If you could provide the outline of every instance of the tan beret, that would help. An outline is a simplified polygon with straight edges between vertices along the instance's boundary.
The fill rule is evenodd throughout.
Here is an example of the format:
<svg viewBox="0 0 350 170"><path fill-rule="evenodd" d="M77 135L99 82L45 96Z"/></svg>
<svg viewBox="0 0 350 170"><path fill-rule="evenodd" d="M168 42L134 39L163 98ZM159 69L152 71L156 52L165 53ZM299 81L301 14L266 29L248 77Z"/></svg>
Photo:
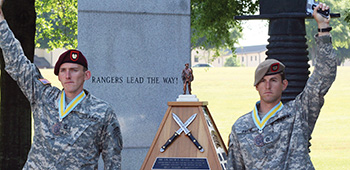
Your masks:
<svg viewBox="0 0 350 170"><path fill-rule="evenodd" d="M256 69L255 74L254 86L256 86L265 75L271 75L280 73L284 71L285 67L285 65L279 61L275 59L268 59L260 63Z"/></svg>

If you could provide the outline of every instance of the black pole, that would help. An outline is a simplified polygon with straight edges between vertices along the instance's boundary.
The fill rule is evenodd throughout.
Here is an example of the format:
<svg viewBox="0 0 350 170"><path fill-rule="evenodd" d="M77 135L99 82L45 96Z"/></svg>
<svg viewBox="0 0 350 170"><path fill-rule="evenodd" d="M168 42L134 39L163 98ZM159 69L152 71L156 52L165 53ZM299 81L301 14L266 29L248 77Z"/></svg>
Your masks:
<svg viewBox="0 0 350 170"><path fill-rule="evenodd" d="M310 67L308 63L309 60L307 56L308 54L305 35L306 35L305 24L305 18L311 18L312 16L306 12L307 2L306 0L259 0L260 10L260 15L241 16L237 16L234 18L239 20L262 19L269 19L269 29L268 33L270 37L268 40L269 44L267 46L268 51L266 53L268 59L272 58L280 61L286 65L286 78L289 83L287 88L282 95L282 102L284 103L294 99L303 89L306 84L310 73L308 69ZM340 17L340 13L330 13L331 17L334 18Z"/></svg>
<svg viewBox="0 0 350 170"><path fill-rule="evenodd" d="M4 64L2 54L0 54L1 70L1 99L0 122L0 169L9 170L23 169L22 168L27 158L27 155L31 145L31 111L29 103L18 87L16 83L4 70ZM36 16L34 6L34 0L10 0L3 3L3 10L6 19L11 29L14 33L17 39L20 41L25 54L33 62L34 52L35 22L35 18Z"/></svg>
<svg viewBox="0 0 350 170"><path fill-rule="evenodd" d="M311 16L306 13L307 0L259 0L260 10L260 15L242 16L236 16L235 19L245 20L250 19L269 19L269 29L268 33L270 37L268 40L269 44L267 46L268 51L266 53L268 59L272 58L280 61L286 65L286 78L289 82L287 88L282 95L282 102L284 103L294 99L303 89L310 73L308 69L310 67L308 63L308 54L305 35L306 35L305 24L305 18L310 18Z"/></svg>
<svg viewBox="0 0 350 170"><path fill-rule="evenodd" d="M269 58L277 59L283 63L286 67L285 74L286 72L286 78L289 82L287 89L283 92L282 97L282 102L284 103L294 99L303 89L305 85L308 78L309 73L308 54L305 35L306 35L305 28L305 18L287 18L278 18L270 19L269 29L269 33L270 37L268 40L269 44L267 46L268 51L266 52L268 60Z"/></svg>

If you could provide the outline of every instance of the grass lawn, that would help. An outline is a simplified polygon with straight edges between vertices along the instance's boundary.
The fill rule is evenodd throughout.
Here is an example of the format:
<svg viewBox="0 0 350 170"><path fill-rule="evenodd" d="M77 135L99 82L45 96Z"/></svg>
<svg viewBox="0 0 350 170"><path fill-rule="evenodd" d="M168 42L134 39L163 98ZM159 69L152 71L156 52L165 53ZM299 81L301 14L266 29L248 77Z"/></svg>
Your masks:
<svg viewBox="0 0 350 170"><path fill-rule="evenodd" d="M350 116L349 112L350 108L350 67L338 67L338 72L336 80L326 96L324 104L312 135L311 158L316 169L321 170L327 170L331 169L342 170L346 170L350 169L350 129ZM237 118L253 109L255 102L259 100L259 96L253 85L254 74L255 68L242 67L236 68L212 68L208 69L198 68L194 68L194 73L195 79L193 83L193 93L202 101L208 101L208 107L222 136L224 141L227 142L231 127Z"/></svg>
<svg viewBox="0 0 350 170"><path fill-rule="evenodd" d="M220 132L223 139L227 144L231 127L237 118L253 109L255 102L259 100L259 96L253 85L253 75L256 68L242 67L232 68L194 68L194 73L195 79L192 84L193 94L197 95L200 101L208 101L208 107ZM331 169L342 170L346 170L350 169L350 129L350 112L349 114L350 106L350 67L338 67L338 71L337 78L325 98L325 104L322 109L320 116L317 122L312 136L311 157L316 169L321 170L327 170ZM49 79L54 86L62 87L54 74L52 69L42 69L41 71L45 78Z"/></svg>

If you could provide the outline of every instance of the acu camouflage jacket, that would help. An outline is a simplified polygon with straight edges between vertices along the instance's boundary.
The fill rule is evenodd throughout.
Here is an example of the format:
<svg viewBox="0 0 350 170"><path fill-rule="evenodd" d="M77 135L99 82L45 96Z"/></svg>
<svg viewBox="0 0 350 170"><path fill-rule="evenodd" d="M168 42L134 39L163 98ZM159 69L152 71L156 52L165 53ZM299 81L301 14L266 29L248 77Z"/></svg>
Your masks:
<svg viewBox="0 0 350 170"><path fill-rule="evenodd" d="M0 22L0 46L3 51L5 63L5 69L17 83L24 94L31 104L34 122L34 137L27 161L23 169L56 169L60 170L65 169L97 169L99 156L102 154L105 169L121 169L121 162L122 138L118 121L116 115L109 104L95 97L85 90L86 96L84 100L75 107L72 112L59 123L58 101L62 92L61 90L48 84L39 80L43 78L36 66L29 61L24 54L20 44L9 28L6 21Z"/></svg>
<svg viewBox="0 0 350 170"><path fill-rule="evenodd" d="M336 62L330 36L315 37L318 47L318 53L316 61L316 65L312 75L310 76L304 89L296 98L296 99L285 104L283 108L272 117L268 121L262 133L263 139L263 146L258 146L254 140L259 134L258 130L253 121L252 114L248 113L239 118L234 124L229 138L228 161L228 165L227 169L275 169L284 170L295 169L299 170L308 169L314 169L310 158L308 149L309 141L321 108L324 103L324 96L327 92L335 79L336 73Z"/></svg>

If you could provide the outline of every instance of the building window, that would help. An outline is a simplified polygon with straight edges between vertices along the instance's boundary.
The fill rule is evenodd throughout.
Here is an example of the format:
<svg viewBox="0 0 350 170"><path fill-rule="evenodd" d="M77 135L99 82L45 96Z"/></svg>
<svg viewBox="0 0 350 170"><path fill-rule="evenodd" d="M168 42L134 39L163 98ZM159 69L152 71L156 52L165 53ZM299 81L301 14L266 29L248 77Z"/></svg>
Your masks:
<svg viewBox="0 0 350 170"><path fill-rule="evenodd" d="M194 61L197 62L199 61L199 57L195 56Z"/></svg>
<svg viewBox="0 0 350 170"><path fill-rule="evenodd" d="M244 62L244 57L242 57L242 62Z"/></svg>
<svg viewBox="0 0 350 170"><path fill-rule="evenodd" d="M253 61L253 56L252 57L251 55L250 60Z"/></svg>
<svg viewBox="0 0 350 170"><path fill-rule="evenodd" d="M255 56L255 61L257 61L257 56Z"/></svg>
<svg viewBox="0 0 350 170"><path fill-rule="evenodd" d="M220 64L220 58L218 58L218 64Z"/></svg>

